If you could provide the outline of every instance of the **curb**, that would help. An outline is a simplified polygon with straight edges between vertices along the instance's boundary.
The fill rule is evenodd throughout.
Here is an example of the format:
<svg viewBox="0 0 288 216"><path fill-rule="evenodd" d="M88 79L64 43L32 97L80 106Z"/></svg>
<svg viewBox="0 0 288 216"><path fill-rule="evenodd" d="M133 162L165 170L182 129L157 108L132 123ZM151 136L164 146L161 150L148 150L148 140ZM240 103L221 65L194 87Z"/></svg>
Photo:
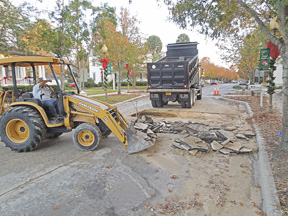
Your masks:
<svg viewBox="0 0 288 216"><path fill-rule="evenodd" d="M257 126L253 117L253 113L251 107L247 102L226 98L220 97L224 100L240 103L244 104L247 112L251 118L253 123L253 127L256 135L256 139L257 145L259 149L258 154L258 159L254 162L254 170L256 167L256 174L254 174L255 178L259 180L259 185L261 186L262 202L263 200L262 207L264 212L269 216L282 216L281 211L276 207L279 206L279 200L274 179L271 168L268 156L263 143L263 138Z"/></svg>
<svg viewBox="0 0 288 216"><path fill-rule="evenodd" d="M120 105L124 103L130 102L134 100L141 99L139 98L148 97L146 95L143 95L133 98L120 102L113 104L115 106Z"/></svg>

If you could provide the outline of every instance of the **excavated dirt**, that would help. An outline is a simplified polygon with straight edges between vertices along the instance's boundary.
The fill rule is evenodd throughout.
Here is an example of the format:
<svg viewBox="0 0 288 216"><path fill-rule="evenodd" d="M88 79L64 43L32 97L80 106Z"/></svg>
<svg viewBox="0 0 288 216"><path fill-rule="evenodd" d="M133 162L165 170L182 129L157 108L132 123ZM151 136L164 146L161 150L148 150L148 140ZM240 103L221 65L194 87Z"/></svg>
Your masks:
<svg viewBox="0 0 288 216"><path fill-rule="evenodd" d="M257 155L257 145L254 137L247 140L237 139L235 142L253 149L253 153L245 154L233 154L226 155L216 152L209 148L208 152L198 152L194 157L191 153L173 147L174 139L184 136L180 134L158 133L155 145L143 152L139 153L147 162L148 166L154 166L157 173L163 171L170 172L170 178L160 184L167 186L167 192L147 203L144 207L147 211L147 215L227 215L265 215L261 210L261 198L260 187L255 181L253 177L253 161ZM187 121L203 123L216 127L235 127L236 132L254 132L246 120L248 117L242 105L233 105L223 101L207 99L198 102L192 109L170 109L154 110L156 109L147 110L141 113L151 118L155 121ZM203 110L201 103L206 103L207 110ZM156 183L159 179L155 178Z"/></svg>

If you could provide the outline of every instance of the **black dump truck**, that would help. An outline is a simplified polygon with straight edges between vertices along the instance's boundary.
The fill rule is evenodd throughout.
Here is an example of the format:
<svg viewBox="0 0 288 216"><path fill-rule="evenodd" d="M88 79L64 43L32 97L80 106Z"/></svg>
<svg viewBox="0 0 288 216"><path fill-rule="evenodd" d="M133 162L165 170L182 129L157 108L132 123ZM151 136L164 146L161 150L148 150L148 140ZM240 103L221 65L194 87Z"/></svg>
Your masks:
<svg viewBox="0 0 288 216"><path fill-rule="evenodd" d="M198 55L197 42L187 42L183 43L176 43L167 45L167 49L166 56L158 61L154 63L147 63L148 92L150 93L150 99L153 107L163 107L163 105L167 105L169 101L176 102L180 103L182 108L190 108L194 105L196 98L200 100L202 97L202 91L201 86L199 82L199 60Z"/></svg>

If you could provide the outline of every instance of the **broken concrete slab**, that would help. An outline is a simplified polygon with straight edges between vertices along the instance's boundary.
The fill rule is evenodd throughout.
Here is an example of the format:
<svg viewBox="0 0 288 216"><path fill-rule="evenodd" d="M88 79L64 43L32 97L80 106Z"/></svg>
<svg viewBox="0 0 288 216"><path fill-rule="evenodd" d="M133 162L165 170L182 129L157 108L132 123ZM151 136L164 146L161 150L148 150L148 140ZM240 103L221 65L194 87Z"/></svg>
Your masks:
<svg viewBox="0 0 288 216"><path fill-rule="evenodd" d="M241 153L252 153L253 151L253 150L246 147L242 147L239 151Z"/></svg>
<svg viewBox="0 0 288 216"><path fill-rule="evenodd" d="M223 148L223 145L216 141L213 141L211 144L211 148L215 151L219 150Z"/></svg>
<svg viewBox="0 0 288 216"><path fill-rule="evenodd" d="M215 140L218 141L218 138L215 132L200 132L197 134L198 138L199 138L204 141L210 144L211 143Z"/></svg>
<svg viewBox="0 0 288 216"><path fill-rule="evenodd" d="M256 134L252 132L245 132L244 135L248 138L252 138L256 136Z"/></svg>
<svg viewBox="0 0 288 216"><path fill-rule="evenodd" d="M235 136L233 132L222 130L217 131L220 133L228 139L232 140L232 142L234 138L235 140Z"/></svg>
<svg viewBox="0 0 288 216"><path fill-rule="evenodd" d="M229 139L228 139L224 141L220 144L224 145L232 141Z"/></svg>
<svg viewBox="0 0 288 216"><path fill-rule="evenodd" d="M180 143L173 143L172 146L179 149L183 150L182 145L181 147Z"/></svg>
<svg viewBox="0 0 288 216"><path fill-rule="evenodd" d="M228 149L223 148L218 151L221 153L227 155L231 153L232 152Z"/></svg>
<svg viewBox="0 0 288 216"><path fill-rule="evenodd" d="M242 147L242 145L238 143L230 143L232 142L225 144L224 147L228 149L238 153L239 151Z"/></svg>
<svg viewBox="0 0 288 216"><path fill-rule="evenodd" d="M198 150L196 149L192 149L194 150L190 150L189 153L194 156L198 153Z"/></svg>
<svg viewBox="0 0 288 216"><path fill-rule="evenodd" d="M250 138L248 138L243 134L238 133L237 135L236 133L236 137L240 139L250 140L248 139Z"/></svg>
<svg viewBox="0 0 288 216"><path fill-rule="evenodd" d="M137 123L139 122L135 123L134 128L138 130L143 130L144 131L148 129L148 125L143 123Z"/></svg>

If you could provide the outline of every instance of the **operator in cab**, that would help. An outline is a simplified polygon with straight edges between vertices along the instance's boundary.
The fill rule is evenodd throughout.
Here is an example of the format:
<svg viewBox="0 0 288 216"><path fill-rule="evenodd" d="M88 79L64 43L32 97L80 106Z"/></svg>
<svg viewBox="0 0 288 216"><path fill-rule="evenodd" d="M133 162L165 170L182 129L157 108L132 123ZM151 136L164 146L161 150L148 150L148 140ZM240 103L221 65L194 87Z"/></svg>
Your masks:
<svg viewBox="0 0 288 216"><path fill-rule="evenodd" d="M56 100L51 98L51 95L54 91L54 89L46 83L51 82L53 81L51 80L43 80L41 81L33 87L33 96L35 99L39 99L42 101L43 107L49 117L58 117L58 115L56 111Z"/></svg>

